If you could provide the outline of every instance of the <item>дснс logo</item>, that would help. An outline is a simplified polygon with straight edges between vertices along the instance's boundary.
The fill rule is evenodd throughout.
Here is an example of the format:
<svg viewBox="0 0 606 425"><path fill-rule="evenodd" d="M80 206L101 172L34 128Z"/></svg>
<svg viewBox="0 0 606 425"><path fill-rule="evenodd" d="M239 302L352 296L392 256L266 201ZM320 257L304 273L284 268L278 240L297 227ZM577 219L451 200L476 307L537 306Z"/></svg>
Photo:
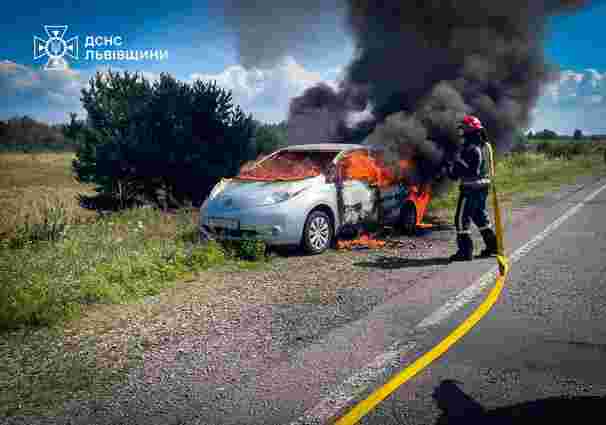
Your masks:
<svg viewBox="0 0 606 425"><path fill-rule="evenodd" d="M47 55L48 60L44 68L46 70L64 70L68 68L68 64L64 57L67 56L78 60L78 37L75 36L67 40L63 38L68 29L68 25L56 26L45 25L44 28L48 37L47 41L34 35L34 59L38 59Z"/></svg>

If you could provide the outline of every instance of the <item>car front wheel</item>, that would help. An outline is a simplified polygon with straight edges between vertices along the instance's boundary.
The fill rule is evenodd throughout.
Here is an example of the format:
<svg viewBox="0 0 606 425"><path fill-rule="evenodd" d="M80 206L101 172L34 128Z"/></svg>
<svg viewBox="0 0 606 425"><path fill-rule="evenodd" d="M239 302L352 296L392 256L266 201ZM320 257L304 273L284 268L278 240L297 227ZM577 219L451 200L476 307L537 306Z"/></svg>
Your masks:
<svg viewBox="0 0 606 425"><path fill-rule="evenodd" d="M325 213L321 211L313 211L307 218L304 228L302 244L305 251L310 254L320 254L330 247L334 236L334 228L329 216Z"/></svg>

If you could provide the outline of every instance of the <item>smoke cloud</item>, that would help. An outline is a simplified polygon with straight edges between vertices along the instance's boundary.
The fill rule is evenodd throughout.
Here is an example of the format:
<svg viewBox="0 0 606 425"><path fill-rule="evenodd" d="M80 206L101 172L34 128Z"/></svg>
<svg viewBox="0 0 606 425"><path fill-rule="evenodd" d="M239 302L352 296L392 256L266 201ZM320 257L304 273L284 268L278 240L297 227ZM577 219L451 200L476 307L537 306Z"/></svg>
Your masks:
<svg viewBox="0 0 606 425"><path fill-rule="evenodd" d="M312 51L323 45L336 34L342 33L345 20L346 0L311 0L299 1L277 0L223 0L223 6L225 11L226 23L236 32L239 55L242 65L248 67L268 68L278 63L286 56L295 56Z"/></svg>
<svg viewBox="0 0 606 425"><path fill-rule="evenodd" d="M452 155L459 147L456 124L468 112L480 117L500 152L509 149L513 132L528 125L531 112L545 83L556 77L555 69L547 64L543 54L543 42L548 18L555 14L571 12L591 2L578 0L483 0L415 0L403 1L347 0L346 29L355 41L356 54L347 69L346 76L336 91L325 85L311 88L291 102L289 120L302 132L315 124L313 119L303 120L299 117L323 116L331 124L326 126L327 138L338 136L363 138L368 143L382 146L396 158L415 158L424 174L421 178L431 180L443 158ZM272 6L272 21L281 21L283 12L287 10L284 30L287 34L281 39L283 32L261 34L276 27L267 24L254 28L255 36L240 51L245 61L254 50L252 44L265 50L255 56L267 59L296 44L306 34L311 12L325 11L325 1L297 2L281 1L278 6ZM364 110L368 105L372 105L372 114L353 128L348 125L351 112ZM300 5L301 17L294 20L290 3ZM257 44L258 39L280 41ZM260 14L263 8L256 4L256 13Z"/></svg>

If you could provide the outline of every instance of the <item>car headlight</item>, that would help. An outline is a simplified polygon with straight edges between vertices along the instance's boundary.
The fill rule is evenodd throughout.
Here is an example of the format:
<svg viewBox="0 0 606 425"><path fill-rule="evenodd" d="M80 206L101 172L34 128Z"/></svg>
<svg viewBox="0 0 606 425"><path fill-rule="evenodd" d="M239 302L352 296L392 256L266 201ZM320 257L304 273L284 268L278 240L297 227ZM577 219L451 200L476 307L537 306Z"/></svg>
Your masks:
<svg viewBox="0 0 606 425"><path fill-rule="evenodd" d="M308 188L303 188L296 191L285 191L275 192L270 195L266 197L263 203L265 205L274 204L286 201L296 196Z"/></svg>
<svg viewBox="0 0 606 425"><path fill-rule="evenodd" d="M215 185L207 199L208 200L212 200L224 190L228 182L228 180L223 178L220 182Z"/></svg>

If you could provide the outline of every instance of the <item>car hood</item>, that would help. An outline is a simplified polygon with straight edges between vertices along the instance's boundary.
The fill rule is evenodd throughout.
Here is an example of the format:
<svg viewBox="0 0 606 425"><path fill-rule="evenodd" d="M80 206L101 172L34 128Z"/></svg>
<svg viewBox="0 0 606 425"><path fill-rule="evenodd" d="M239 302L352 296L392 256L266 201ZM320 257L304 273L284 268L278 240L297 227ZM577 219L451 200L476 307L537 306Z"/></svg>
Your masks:
<svg viewBox="0 0 606 425"><path fill-rule="evenodd" d="M218 193L209 198L209 207L227 209L240 209L273 204L271 197L276 194L289 193L295 193L326 181L323 175L319 176L295 181L256 181L235 179L225 180L219 184Z"/></svg>

